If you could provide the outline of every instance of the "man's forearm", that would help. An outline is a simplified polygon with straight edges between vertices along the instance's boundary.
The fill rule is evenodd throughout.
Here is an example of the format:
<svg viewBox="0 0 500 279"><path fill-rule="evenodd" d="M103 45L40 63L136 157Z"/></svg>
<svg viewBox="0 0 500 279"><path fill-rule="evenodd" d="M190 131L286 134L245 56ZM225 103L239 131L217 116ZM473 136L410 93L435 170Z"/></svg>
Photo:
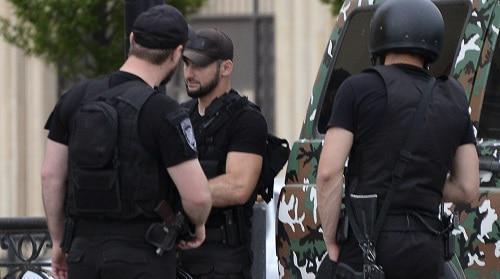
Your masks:
<svg viewBox="0 0 500 279"><path fill-rule="evenodd" d="M468 191L470 192L465 191L466 187L461 186L455 182L452 176L449 176L446 180L443 190L443 202L464 203L468 203L472 202L477 199L478 193L475 191Z"/></svg>
<svg viewBox="0 0 500 279"><path fill-rule="evenodd" d="M329 178L325 179L319 178L317 182L318 198L318 209L322 225L323 233L323 237L327 246L329 257L333 260L337 260L339 252L335 237L340 214L343 176L341 172Z"/></svg>
<svg viewBox="0 0 500 279"><path fill-rule="evenodd" d="M195 225L201 225L205 224L211 209L212 204L208 202L197 204L192 203L188 202L183 202L183 205L184 211L187 215L192 223Z"/></svg>
<svg viewBox="0 0 500 279"><path fill-rule="evenodd" d="M44 208L47 221L47 224L52 241L54 246L59 246L62 242L64 231L64 208L65 186L62 182L56 181L49 179L43 179L43 187L42 191Z"/></svg>
<svg viewBox="0 0 500 279"><path fill-rule="evenodd" d="M223 174L213 178L208 181L209 188L212 195L213 206L218 207L230 206L235 205L241 205L245 203L250 197L247 190L245 192L245 187L233 179L227 174Z"/></svg>

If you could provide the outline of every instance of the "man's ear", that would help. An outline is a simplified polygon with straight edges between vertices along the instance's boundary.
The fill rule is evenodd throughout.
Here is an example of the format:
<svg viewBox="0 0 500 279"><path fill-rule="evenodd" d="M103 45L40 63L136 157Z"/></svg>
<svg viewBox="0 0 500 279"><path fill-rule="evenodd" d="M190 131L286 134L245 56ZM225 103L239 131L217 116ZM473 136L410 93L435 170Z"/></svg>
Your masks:
<svg viewBox="0 0 500 279"><path fill-rule="evenodd" d="M233 61L231 60L225 60L221 63L220 68L221 66L220 72L223 77L229 76L232 74L233 68Z"/></svg>
<svg viewBox="0 0 500 279"><path fill-rule="evenodd" d="M132 45L132 43L134 40L134 34L132 31L129 36L129 44Z"/></svg>
<svg viewBox="0 0 500 279"><path fill-rule="evenodd" d="M171 55L171 58L176 65L182 57L183 50L183 46L182 45L178 45L174 50Z"/></svg>

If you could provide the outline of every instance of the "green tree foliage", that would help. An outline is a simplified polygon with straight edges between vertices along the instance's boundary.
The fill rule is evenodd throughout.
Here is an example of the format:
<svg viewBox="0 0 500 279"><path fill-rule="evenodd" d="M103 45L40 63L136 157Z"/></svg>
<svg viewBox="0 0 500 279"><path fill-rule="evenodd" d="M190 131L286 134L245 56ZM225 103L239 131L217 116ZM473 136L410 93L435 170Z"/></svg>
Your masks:
<svg viewBox="0 0 500 279"><path fill-rule="evenodd" d="M339 12L341 8L344 1L345 0L321 0L321 2L331 5L331 10L333 15L337 15Z"/></svg>
<svg viewBox="0 0 500 279"><path fill-rule="evenodd" d="M124 0L7 0L12 5L16 18L0 18L0 35L8 42L22 49L28 54L38 56L58 66L60 73L67 78L88 77L103 74L116 69L123 61L124 39ZM185 14L194 12L202 5L205 0L166 0L165 2L174 5Z"/></svg>

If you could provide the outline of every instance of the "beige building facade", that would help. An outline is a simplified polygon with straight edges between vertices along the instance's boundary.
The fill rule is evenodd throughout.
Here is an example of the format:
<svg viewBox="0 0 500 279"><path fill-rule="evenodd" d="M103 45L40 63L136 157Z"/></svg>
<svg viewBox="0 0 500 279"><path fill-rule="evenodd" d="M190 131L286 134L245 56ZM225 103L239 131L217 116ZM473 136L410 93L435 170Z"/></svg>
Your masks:
<svg viewBox="0 0 500 279"><path fill-rule="evenodd" d="M43 127L50 112L57 100L57 75L54 67L36 58L25 56L22 51L0 40L0 217L27 216L43 216L41 193L40 171L44 150L46 135ZM259 5L261 10L274 16L275 39L275 120L276 134L287 139L292 143L298 138L318 68L331 31L333 27L334 19L330 13L330 7L317 0L260 0ZM208 0L205 6L201 9L200 14L205 15L215 11L219 13L239 11L246 12L253 7L253 0ZM0 0L0 14L7 17L13 15L6 0Z"/></svg>
<svg viewBox="0 0 500 279"><path fill-rule="evenodd" d="M43 216L41 197L40 172L46 135L43 126L52 106L56 103L57 89L57 76L54 69L37 58L28 57L20 50L0 40L0 177L0 217L17 216ZM11 17L12 13L6 1L0 1L0 14L5 17Z"/></svg>

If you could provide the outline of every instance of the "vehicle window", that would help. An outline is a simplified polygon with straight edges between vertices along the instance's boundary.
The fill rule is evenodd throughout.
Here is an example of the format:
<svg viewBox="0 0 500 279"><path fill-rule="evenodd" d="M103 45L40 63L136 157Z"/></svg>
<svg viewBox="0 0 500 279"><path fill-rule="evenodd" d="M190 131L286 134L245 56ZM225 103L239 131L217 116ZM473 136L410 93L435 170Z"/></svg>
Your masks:
<svg viewBox="0 0 500 279"><path fill-rule="evenodd" d="M500 40L497 40L497 44L495 50L491 65L483 103L480 117L478 133L478 137L481 138L500 139L500 79L499 81L500 73Z"/></svg>
<svg viewBox="0 0 500 279"><path fill-rule="evenodd" d="M320 114L317 123L317 132L323 135L326 131L326 126L329 122L334 99L337 90L343 81L351 75L359 73L365 69L371 67L370 57L368 47L369 24L375 7L368 7L354 11L346 23L343 35L340 40L340 44L337 50L332 67L326 88L322 95ZM460 45L460 39L462 35L465 24L468 20L468 16L470 12L470 4L468 0L458 1L459 2L438 1L437 4L443 16L445 23L445 37L442 52L440 59L431 65L431 71L435 76L449 75L453 67L453 63Z"/></svg>

